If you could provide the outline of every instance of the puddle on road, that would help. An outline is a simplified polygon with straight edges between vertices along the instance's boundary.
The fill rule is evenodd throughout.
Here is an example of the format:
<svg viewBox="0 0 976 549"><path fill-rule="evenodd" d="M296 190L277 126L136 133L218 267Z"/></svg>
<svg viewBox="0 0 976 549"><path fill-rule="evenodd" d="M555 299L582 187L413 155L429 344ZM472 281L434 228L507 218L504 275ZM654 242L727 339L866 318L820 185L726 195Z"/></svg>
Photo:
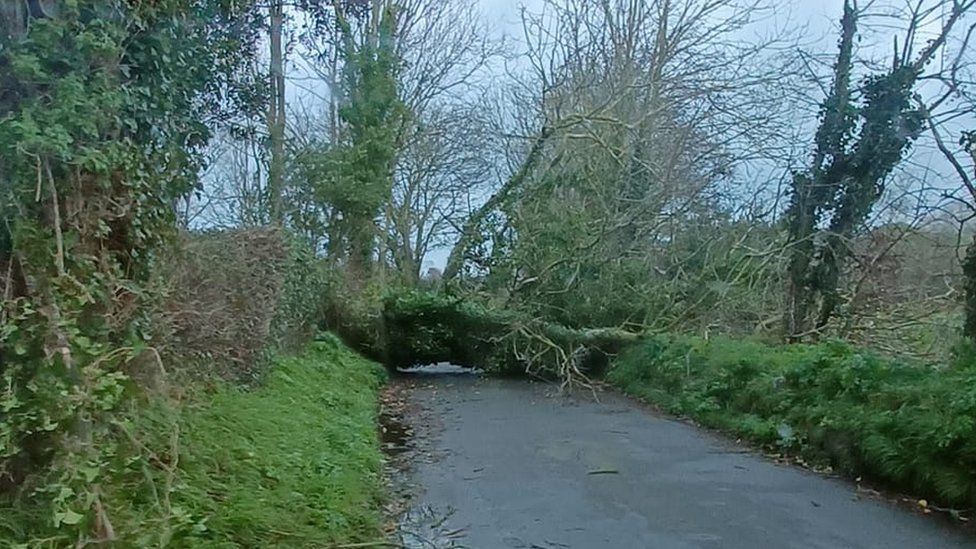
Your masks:
<svg viewBox="0 0 976 549"><path fill-rule="evenodd" d="M464 367L448 363L437 363L432 364L407 368L400 368L396 371L405 377L419 378L428 377L443 377L480 375L482 371L477 369Z"/></svg>
<svg viewBox="0 0 976 549"><path fill-rule="evenodd" d="M466 532L464 528L453 528L446 525L447 520L453 515L453 510L446 510L436 509L427 505L419 505L411 508L401 517L398 527L399 542L404 549L460 549L468 547L463 543Z"/></svg>
<svg viewBox="0 0 976 549"><path fill-rule="evenodd" d="M386 411L382 411L379 416L380 426L380 439L383 451L391 458L396 457L410 450L411 438L413 433L411 429L403 423L400 417L391 412Z"/></svg>
<svg viewBox="0 0 976 549"><path fill-rule="evenodd" d="M398 371L403 378L392 381L386 392L379 416L381 446L387 457L386 473L391 493L396 502L389 510L394 524L393 540L405 549L461 549L467 547L464 543L465 529L446 525L454 511L450 509L439 509L421 503L418 499L420 488L412 483L411 467L421 459L436 459L424 451L424 445L434 427L425 417L423 410L416 410L410 400L409 395L413 384L434 377L450 377L479 375L475 370L447 364L438 364Z"/></svg>

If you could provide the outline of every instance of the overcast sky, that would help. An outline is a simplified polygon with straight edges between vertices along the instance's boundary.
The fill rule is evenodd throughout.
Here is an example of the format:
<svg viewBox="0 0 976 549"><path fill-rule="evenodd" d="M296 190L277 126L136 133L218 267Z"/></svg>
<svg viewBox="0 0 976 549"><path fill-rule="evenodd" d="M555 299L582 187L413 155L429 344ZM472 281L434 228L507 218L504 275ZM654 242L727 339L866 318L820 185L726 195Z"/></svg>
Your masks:
<svg viewBox="0 0 976 549"><path fill-rule="evenodd" d="M750 36L743 36L743 40L752 41L756 36L788 29L801 42L800 46L810 54L823 54L824 64L821 68L828 72L836 51L840 18L845 0L767 0L773 11L766 13L748 32ZM541 12L546 0L476 0L484 16L497 36L506 36L515 43L508 53L517 55L521 49L518 45L522 40L520 13L523 7L531 12ZM872 16L861 20L858 47L858 58L872 57L878 60L890 58L891 39L896 27L903 27L890 19L882 20L876 17L882 9L896 7L903 8L907 0L875 0ZM943 158L918 142L911 160L912 170L921 174L943 172ZM302 79L303 69L297 66L291 75L296 77L289 90L289 102L296 102L310 93ZM446 255L446 250L438 250L425 262L425 266L442 266ZM508 57L505 63L518 63L519 57ZM931 21L933 32L938 26L938 21Z"/></svg>
<svg viewBox="0 0 976 549"><path fill-rule="evenodd" d="M767 26L772 27L787 24L792 27L805 27L811 43L823 42L822 47L830 49L837 39L835 29L842 13L843 0L775 0L777 4L776 13L758 27ZM479 0L482 9L496 32L520 41L521 37L520 11L523 6L530 12L539 11L543 4L544 0ZM424 262L424 270L431 267L443 268L449 249L434 249ZM757 28L759 32L765 29Z"/></svg>
<svg viewBox="0 0 976 549"><path fill-rule="evenodd" d="M807 24L812 34L822 36L832 29L835 24L840 18L842 12L843 0L775 0L778 22L790 21L802 24ZM519 9L524 6L531 11L538 10L544 0L479 0L486 15L497 27L501 31L517 36L519 29Z"/></svg>
<svg viewBox="0 0 976 549"><path fill-rule="evenodd" d="M774 12L765 15L762 22L758 23L754 30L760 33L775 28L781 29L785 27L796 30L803 35L806 48L834 54L844 0L766 0ZM871 50L874 44L882 45L881 55L888 56L892 37L891 19L883 21L878 15L895 11L901 12L912 0L874 0L870 10L859 25L860 39L858 46L863 55ZM491 22L498 33L505 34L517 40L521 38L520 10L523 6L530 11L539 11L545 0L477 0L487 19ZM933 32L938 23L933 18L930 22Z"/></svg>
<svg viewBox="0 0 976 549"><path fill-rule="evenodd" d="M803 36L804 48L813 53L824 53L828 63L836 53L836 43L838 39L839 21L842 15L844 0L769 0L775 7L775 13L770 14L752 30L758 34L784 28L797 29L797 34ZM524 7L531 12L539 12L545 0L478 0L486 18L490 21L496 33L508 36L517 41L521 41L520 9ZM872 50L884 58L888 58L891 41L891 28L874 33L872 29L884 27L878 19L871 18L862 22L858 48L861 54L871 56ZM914 158L915 169L924 172L931 170L941 173L942 158L934 153L918 151L917 146ZM425 260L425 267L442 267L447 254L447 250L436 250ZM887 6L904 6L904 0L877 0L876 7L882 9ZM880 45L882 49L875 49L874 45Z"/></svg>

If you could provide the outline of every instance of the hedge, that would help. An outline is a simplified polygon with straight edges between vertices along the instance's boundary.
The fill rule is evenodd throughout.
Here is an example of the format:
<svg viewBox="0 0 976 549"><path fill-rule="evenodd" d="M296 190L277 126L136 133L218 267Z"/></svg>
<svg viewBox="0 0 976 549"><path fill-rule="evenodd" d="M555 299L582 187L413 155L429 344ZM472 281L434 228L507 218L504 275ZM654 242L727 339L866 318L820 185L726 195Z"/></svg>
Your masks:
<svg viewBox="0 0 976 549"><path fill-rule="evenodd" d="M672 413L688 416L708 426L729 430L751 440L794 452L852 475L862 475L951 505L970 508L976 504L976 361L972 349L959 349L955 363L943 368L884 357L836 341L812 345L770 346L756 342L655 335L623 352L607 377L625 392L658 405Z"/></svg>

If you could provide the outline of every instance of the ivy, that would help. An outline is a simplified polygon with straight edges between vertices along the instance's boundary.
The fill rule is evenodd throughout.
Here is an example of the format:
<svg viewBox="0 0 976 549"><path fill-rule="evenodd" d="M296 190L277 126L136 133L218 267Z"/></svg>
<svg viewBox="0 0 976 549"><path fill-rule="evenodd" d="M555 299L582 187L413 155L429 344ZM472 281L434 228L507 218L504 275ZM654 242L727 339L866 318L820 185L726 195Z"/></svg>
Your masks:
<svg viewBox="0 0 976 549"><path fill-rule="evenodd" d="M391 198L393 179L393 169L403 125L409 111L399 98L397 76L400 61L395 51L395 9L389 7L370 16L379 18L375 28L357 44L350 23L340 10L338 23L343 33L341 52L344 62L341 84L342 98L338 114L343 125L339 145L330 151L328 165L330 176L321 196L339 212L331 235L330 251L337 255L347 256L354 268L365 270L371 262L378 232L374 221Z"/></svg>
<svg viewBox="0 0 976 549"><path fill-rule="evenodd" d="M156 249L174 233L173 201L194 189L211 123L235 103L226 85L248 48L228 48L233 36L254 36L241 27L251 20L218 0L166 0L149 3L80 0L61 3L53 14L31 13L27 21L0 20L0 163L0 212L3 218L0 265L3 269L3 320L0 343L0 490L18 490L22 496L49 504L51 525L67 539L111 538L111 522L100 505L98 484L116 451L111 416L134 390L125 367L144 353L151 330L140 305L154 298L148 288Z"/></svg>
<svg viewBox="0 0 976 549"><path fill-rule="evenodd" d="M830 321L839 303L838 287L842 271L849 253L846 242L867 219L875 204L884 192L886 180L922 131L924 117L914 105L917 98L913 90L920 75L920 64L897 60L890 72L866 78L857 93L851 89L852 49L857 30L857 13L850 3L845 3L842 32L831 94L825 99L815 143L814 157L809 169L795 174L791 181L791 201L786 220L791 247L788 303L785 318L787 336L795 341L810 333L817 333ZM819 302L815 325L809 326L811 311Z"/></svg>

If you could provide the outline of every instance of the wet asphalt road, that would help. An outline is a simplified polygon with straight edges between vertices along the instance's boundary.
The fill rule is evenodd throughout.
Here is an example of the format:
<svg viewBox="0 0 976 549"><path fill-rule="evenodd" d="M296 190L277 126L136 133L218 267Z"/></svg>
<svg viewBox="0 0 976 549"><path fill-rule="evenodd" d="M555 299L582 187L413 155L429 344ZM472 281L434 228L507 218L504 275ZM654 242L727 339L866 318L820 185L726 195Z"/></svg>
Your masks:
<svg viewBox="0 0 976 549"><path fill-rule="evenodd" d="M974 540L941 520L922 516L870 497L859 496L854 485L789 466L776 464L725 439L649 412L625 398L602 394L598 403L586 398L551 397L552 387L523 381L488 379L470 375L416 379L410 398L418 411L412 419L435 427L418 430L417 443L426 459L415 458L409 474L419 487L406 528L411 530L407 547L439 547L559 549L574 548L902 548L976 547Z"/></svg>

